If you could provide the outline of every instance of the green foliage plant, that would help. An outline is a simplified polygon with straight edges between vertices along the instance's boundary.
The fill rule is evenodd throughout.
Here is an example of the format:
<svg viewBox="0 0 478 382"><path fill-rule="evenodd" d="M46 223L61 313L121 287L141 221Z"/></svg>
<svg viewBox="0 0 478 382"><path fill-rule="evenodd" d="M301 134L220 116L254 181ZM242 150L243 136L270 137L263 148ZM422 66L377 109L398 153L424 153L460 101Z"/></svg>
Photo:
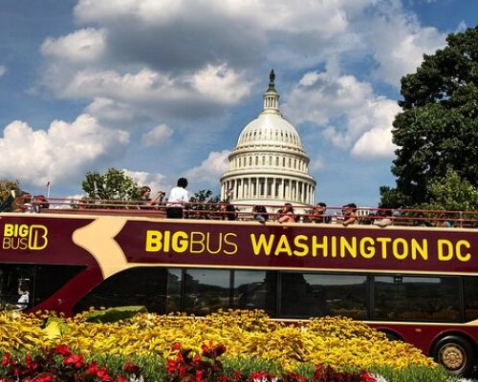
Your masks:
<svg viewBox="0 0 478 382"><path fill-rule="evenodd" d="M82 188L89 199L110 200L130 200L137 199L140 195L139 185L131 177L126 175L124 171L113 168L109 168L105 173L93 172L88 172L82 184Z"/></svg>
<svg viewBox="0 0 478 382"><path fill-rule="evenodd" d="M392 173L396 178L396 188L381 187L381 204L391 208L413 206L431 202L432 194L428 185L446 176L448 170L451 169L459 173L461 178L474 186L478 185L478 109L478 26L459 33L452 33L447 38L447 46L432 55L425 55L423 62L416 72L403 77L401 81L401 93L403 98L399 103L403 111L397 115L393 123L393 142L398 146L392 168Z"/></svg>

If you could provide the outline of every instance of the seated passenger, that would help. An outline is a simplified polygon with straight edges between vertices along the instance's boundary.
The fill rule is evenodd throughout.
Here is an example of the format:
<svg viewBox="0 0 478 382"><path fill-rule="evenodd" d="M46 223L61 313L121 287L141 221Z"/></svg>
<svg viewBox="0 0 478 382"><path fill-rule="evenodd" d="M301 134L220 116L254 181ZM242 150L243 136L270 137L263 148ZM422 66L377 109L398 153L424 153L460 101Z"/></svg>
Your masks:
<svg viewBox="0 0 478 382"><path fill-rule="evenodd" d="M358 218L356 214L357 207L355 203L350 203L348 204L343 206L342 209L343 221L342 219L341 223L344 227L358 223Z"/></svg>
<svg viewBox="0 0 478 382"><path fill-rule="evenodd" d="M330 223L331 219L331 217L325 214L326 210L326 204L322 202L319 202L316 207L315 206L310 216L311 221L317 223L326 223L326 224Z"/></svg>
<svg viewBox="0 0 478 382"><path fill-rule="evenodd" d="M445 228L452 228L453 226L453 225L447 217L446 214L441 214L438 218L436 222L436 226L438 227Z"/></svg>
<svg viewBox="0 0 478 382"><path fill-rule="evenodd" d="M13 203L13 212L18 212L31 213L35 212L33 207L32 200L32 195L29 193L24 192L21 196L16 198Z"/></svg>
<svg viewBox="0 0 478 382"><path fill-rule="evenodd" d="M152 206L156 205L157 203L161 201L164 196L164 192L160 191L155 195L153 199L150 198L151 192L151 188L148 186L143 186L140 190L140 196L138 200L139 201L138 206L138 208L142 209L149 208Z"/></svg>
<svg viewBox="0 0 478 382"><path fill-rule="evenodd" d="M392 225L392 221L391 217L392 213L391 210L387 209L379 209L376 214L373 223L375 225L382 228Z"/></svg>
<svg viewBox="0 0 478 382"><path fill-rule="evenodd" d="M33 207L36 213L37 212L41 212L42 209L48 209L50 205L47 199L44 195L35 195L33 199Z"/></svg>
<svg viewBox="0 0 478 382"><path fill-rule="evenodd" d="M293 207L290 203L285 203L281 213L278 216L277 222L282 223L294 223L295 221L295 216L294 212Z"/></svg>
<svg viewBox="0 0 478 382"><path fill-rule="evenodd" d="M269 217L269 215L265 206L261 205L254 205L253 208L252 213L253 211L253 219L258 221L260 222L264 222L268 221Z"/></svg>
<svg viewBox="0 0 478 382"><path fill-rule="evenodd" d="M226 220L233 221L237 219L237 214L236 210L234 206L228 202L221 202L219 207L220 217L221 220Z"/></svg>

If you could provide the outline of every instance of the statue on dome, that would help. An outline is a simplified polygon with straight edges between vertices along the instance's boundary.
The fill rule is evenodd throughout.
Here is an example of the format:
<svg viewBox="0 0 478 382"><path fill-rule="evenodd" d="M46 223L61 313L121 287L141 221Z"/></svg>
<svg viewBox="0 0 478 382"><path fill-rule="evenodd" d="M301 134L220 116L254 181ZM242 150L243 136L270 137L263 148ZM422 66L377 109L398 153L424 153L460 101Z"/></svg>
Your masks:
<svg viewBox="0 0 478 382"><path fill-rule="evenodd" d="M274 70L271 70L269 77L270 79L270 85L272 85L273 87L275 79L275 75Z"/></svg>

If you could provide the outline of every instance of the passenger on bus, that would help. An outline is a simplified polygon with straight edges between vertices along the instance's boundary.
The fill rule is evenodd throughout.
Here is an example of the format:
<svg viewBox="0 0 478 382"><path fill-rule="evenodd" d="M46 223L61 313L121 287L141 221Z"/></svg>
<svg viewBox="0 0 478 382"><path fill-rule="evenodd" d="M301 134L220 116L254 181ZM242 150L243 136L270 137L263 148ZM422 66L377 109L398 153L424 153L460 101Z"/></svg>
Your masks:
<svg viewBox="0 0 478 382"><path fill-rule="evenodd" d="M35 212L41 212L42 209L48 209L49 207L49 203L47 199L44 195L37 195L33 197L33 208Z"/></svg>
<svg viewBox="0 0 478 382"><path fill-rule="evenodd" d="M389 209L385 209L381 208L383 209L378 209L374 218L373 224L381 228L384 228L388 226L392 225L392 217L391 219L392 211Z"/></svg>
<svg viewBox="0 0 478 382"><path fill-rule="evenodd" d="M254 205L253 208L252 213L253 211L253 219L258 221L260 222L264 222L268 221L269 217L269 215L265 206L261 205Z"/></svg>
<svg viewBox="0 0 478 382"><path fill-rule="evenodd" d="M13 212L18 212L31 213L35 212L33 207L32 200L32 195L29 193L25 192L19 197L17 197L14 201L13 206Z"/></svg>
<svg viewBox="0 0 478 382"><path fill-rule="evenodd" d="M28 287L25 283L21 283L19 286L18 293L20 297L17 302L17 309L22 310L27 308L29 303L29 292Z"/></svg>
<svg viewBox="0 0 478 382"><path fill-rule="evenodd" d="M143 186L140 190L140 196L138 200L139 202L137 207L141 209L148 208L155 205L159 202L161 202L164 196L164 192L160 191L151 199L150 197L151 193L151 188L148 186Z"/></svg>
<svg viewBox="0 0 478 382"><path fill-rule="evenodd" d="M453 226L453 225L446 215L447 214L441 213L436 222L436 226L438 227L445 228L452 228Z"/></svg>
<svg viewBox="0 0 478 382"><path fill-rule="evenodd" d="M185 188L188 186L188 182L186 178L180 178L177 182L177 186L171 189L168 199L167 208L167 218L179 219L183 218L183 212L185 204L189 201L189 197L188 192Z"/></svg>
<svg viewBox="0 0 478 382"><path fill-rule="evenodd" d="M295 222L295 216L293 206L289 203L285 203L281 213L278 216L277 222L282 223L291 223Z"/></svg>
<svg viewBox="0 0 478 382"><path fill-rule="evenodd" d="M356 214L357 207L355 203L350 203L348 204L343 206L342 209L343 221L342 219L341 223L344 227L358 223L358 218Z"/></svg>
<svg viewBox="0 0 478 382"><path fill-rule="evenodd" d="M234 206L230 203L225 201L226 202L221 202L219 206L220 218L222 220L226 220L233 221L237 219L237 212Z"/></svg>
<svg viewBox="0 0 478 382"><path fill-rule="evenodd" d="M317 223L326 223L326 224L330 223L331 219L331 217L325 214L327 205L323 202L319 202L316 207L315 206L310 216L311 221Z"/></svg>

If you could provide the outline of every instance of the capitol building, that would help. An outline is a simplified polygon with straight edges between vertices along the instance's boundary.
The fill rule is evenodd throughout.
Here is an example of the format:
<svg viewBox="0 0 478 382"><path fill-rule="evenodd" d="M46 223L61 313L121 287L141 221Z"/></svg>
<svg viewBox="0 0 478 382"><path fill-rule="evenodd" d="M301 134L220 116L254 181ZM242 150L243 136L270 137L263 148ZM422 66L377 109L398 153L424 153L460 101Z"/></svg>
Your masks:
<svg viewBox="0 0 478 382"><path fill-rule="evenodd" d="M236 146L228 156L229 164L228 169L221 178L221 200L227 199L236 204L244 204L248 205L259 204L270 206L281 206L285 203L290 203L298 207L302 206L313 205L316 182L309 172L309 166L310 160L303 148L299 135L295 127L284 118L279 109L279 95L275 88L275 75L271 70L269 86L263 97L263 111L243 129L239 136Z"/></svg>

